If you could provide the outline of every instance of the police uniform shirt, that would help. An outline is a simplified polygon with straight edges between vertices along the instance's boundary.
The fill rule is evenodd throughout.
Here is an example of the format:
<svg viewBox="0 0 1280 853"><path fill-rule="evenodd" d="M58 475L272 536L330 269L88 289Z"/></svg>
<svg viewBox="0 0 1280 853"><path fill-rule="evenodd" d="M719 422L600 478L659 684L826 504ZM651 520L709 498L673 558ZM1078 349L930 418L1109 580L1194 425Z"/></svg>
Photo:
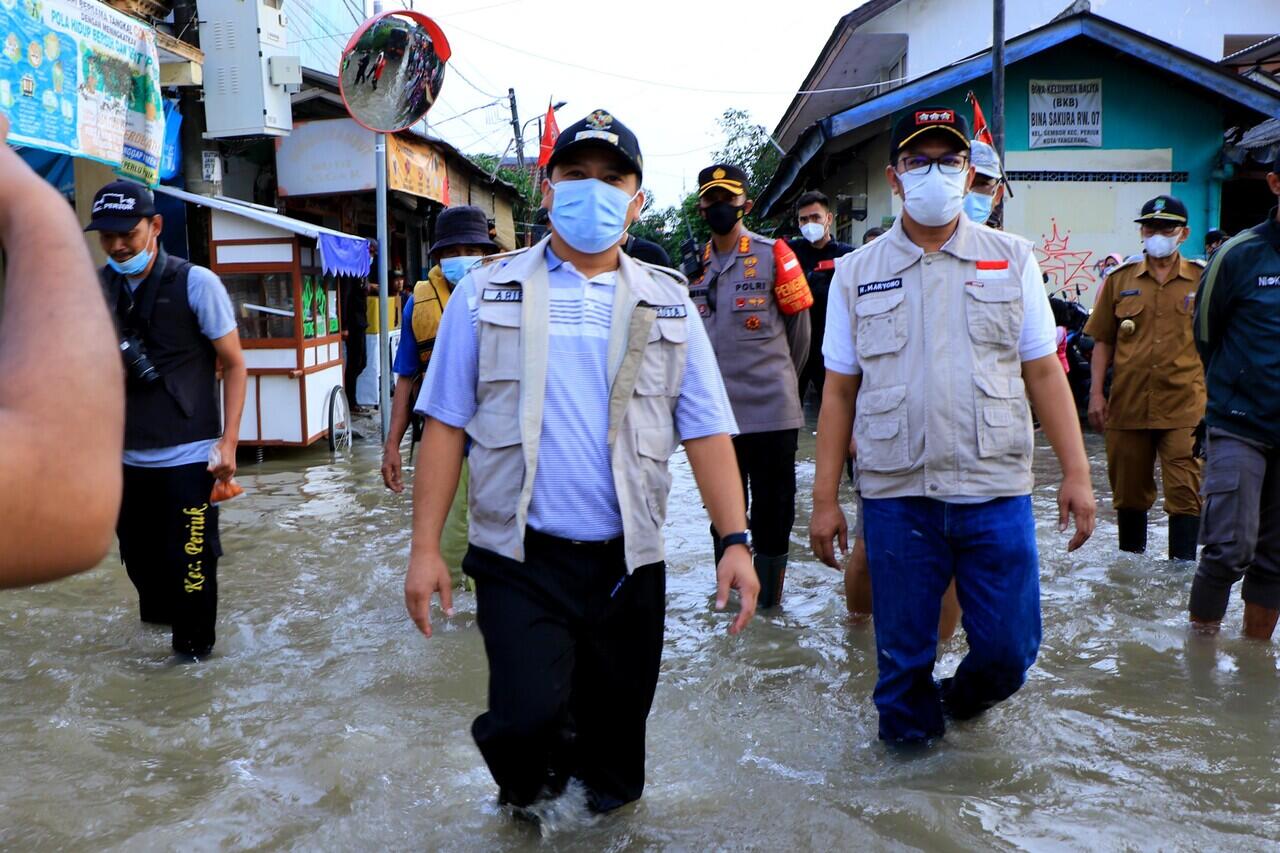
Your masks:
<svg viewBox="0 0 1280 853"><path fill-rule="evenodd" d="M550 331L542 432L528 520L529 527L545 534L570 539L597 541L617 537L623 532L607 442L609 381L607 361L616 272L610 271L588 280L569 263L561 260L547 246L545 255L548 269ZM473 277L467 276L457 285L442 317L436 344L416 410L454 428L465 428L476 412L478 372L478 309ZM673 421L681 441L738 431L718 370L715 355L701 319L689 312L686 367Z"/></svg>
<svg viewBox="0 0 1280 853"><path fill-rule="evenodd" d="M1113 429L1169 429L1195 427L1204 415L1206 398L1202 365L1194 343L1193 324L1195 297L1202 269L1199 263L1182 258L1173 276L1163 284L1158 283L1144 259L1114 268L1105 279L1084 332L1098 341L1114 347L1114 371L1109 399L1107 427Z"/></svg>
<svg viewBox="0 0 1280 853"><path fill-rule="evenodd" d="M198 322L202 334L211 341L224 337L238 329L234 309L224 284L217 275L207 268L194 265L190 268L187 286L188 303ZM209 449L217 443L217 439L204 439L175 446L143 450L124 450L123 461L125 465L148 468L163 468L207 462ZM145 279L127 279L132 294Z"/></svg>

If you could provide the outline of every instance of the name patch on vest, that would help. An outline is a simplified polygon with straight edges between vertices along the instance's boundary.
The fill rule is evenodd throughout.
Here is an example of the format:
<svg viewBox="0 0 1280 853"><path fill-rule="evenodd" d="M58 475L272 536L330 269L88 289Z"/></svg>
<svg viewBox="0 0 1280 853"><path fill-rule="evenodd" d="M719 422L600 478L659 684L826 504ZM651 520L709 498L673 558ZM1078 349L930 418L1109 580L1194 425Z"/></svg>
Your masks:
<svg viewBox="0 0 1280 853"><path fill-rule="evenodd" d="M498 302L522 302L523 294L522 289L514 288L485 288L482 295L483 301Z"/></svg>
<svg viewBox="0 0 1280 853"><path fill-rule="evenodd" d="M1269 275L1259 275L1257 283L1257 287L1273 287L1280 286L1280 274L1271 274Z"/></svg>
<svg viewBox="0 0 1280 853"><path fill-rule="evenodd" d="M858 297L870 294L883 292L902 288L902 278L896 278L896 279L874 282L858 285L857 292Z"/></svg>
<svg viewBox="0 0 1280 853"><path fill-rule="evenodd" d="M740 282L735 285L735 292L746 292L763 291L768 289L768 285L767 281L758 280L754 281L748 281Z"/></svg>
<svg viewBox="0 0 1280 853"><path fill-rule="evenodd" d="M653 306L657 311L657 319L683 318L687 317L687 310L685 305L681 304L675 304L673 305L659 305Z"/></svg>
<svg viewBox="0 0 1280 853"><path fill-rule="evenodd" d="M1117 295L1120 297L1124 297L1131 296L1140 295L1141 291L1140 289L1131 289L1129 290L1122 291Z"/></svg>

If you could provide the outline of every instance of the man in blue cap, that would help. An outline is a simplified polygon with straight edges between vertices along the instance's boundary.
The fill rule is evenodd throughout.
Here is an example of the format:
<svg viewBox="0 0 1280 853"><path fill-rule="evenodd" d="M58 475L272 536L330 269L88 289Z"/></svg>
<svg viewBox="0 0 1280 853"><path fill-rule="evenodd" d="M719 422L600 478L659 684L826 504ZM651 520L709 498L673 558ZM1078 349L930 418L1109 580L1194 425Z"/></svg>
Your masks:
<svg viewBox="0 0 1280 853"><path fill-rule="evenodd" d="M741 592L741 609L729 630L740 632L753 616L759 586L751 564L743 496L730 436L737 429L711 346L679 273L633 260L619 248L643 205L641 151L633 133L607 111L598 109L560 134L550 159L542 196L550 211L551 234L533 247L489 260L461 281L445 309L418 409L427 416L422 453L415 484L414 534L405 586L407 609L422 633L431 637L430 600L437 593L447 616L452 614L450 577L439 543L457 481L465 442L470 439L470 546L462 567L476 581L476 615L489 663L489 709L475 720L471 732L500 790L500 802L523 809L560 796L575 778L592 811L610 811L642 796L646 724L658 679L665 615L665 552L662 531L672 479L667 460L682 441L709 514L724 537L717 573L717 608L725 607L732 587Z"/></svg>

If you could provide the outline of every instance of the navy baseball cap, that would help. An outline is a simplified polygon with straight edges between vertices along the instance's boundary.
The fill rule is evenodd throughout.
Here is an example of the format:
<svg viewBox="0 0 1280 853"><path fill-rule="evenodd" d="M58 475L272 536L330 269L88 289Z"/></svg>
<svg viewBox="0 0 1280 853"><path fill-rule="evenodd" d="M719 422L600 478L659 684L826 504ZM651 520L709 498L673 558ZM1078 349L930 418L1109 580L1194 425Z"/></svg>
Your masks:
<svg viewBox="0 0 1280 853"><path fill-rule="evenodd" d="M1188 213L1184 204L1174 197L1167 195L1160 195L1145 203L1138 218L1133 222L1150 226L1185 226L1188 222Z"/></svg>
<svg viewBox="0 0 1280 853"><path fill-rule="evenodd" d="M157 215L153 195L146 187L133 182L121 180L107 184L96 193L93 202L90 221L84 231L130 232L142 219Z"/></svg>
<svg viewBox="0 0 1280 853"><path fill-rule="evenodd" d="M558 136L546 167L548 176L567 152L591 145L607 147L617 152L639 177L643 178L643 160L638 142L633 132L606 110L598 109L562 131Z"/></svg>

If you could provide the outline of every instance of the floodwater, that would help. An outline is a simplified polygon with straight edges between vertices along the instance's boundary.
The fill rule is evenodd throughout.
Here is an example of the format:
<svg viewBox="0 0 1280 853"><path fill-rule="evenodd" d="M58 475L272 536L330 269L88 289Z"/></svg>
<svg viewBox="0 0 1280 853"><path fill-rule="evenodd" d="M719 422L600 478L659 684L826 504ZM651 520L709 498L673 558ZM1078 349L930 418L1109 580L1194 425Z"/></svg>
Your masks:
<svg viewBox="0 0 1280 853"><path fill-rule="evenodd" d="M915 753L890 752L875 739L873 632L846 622L840 578L807 555L807 520L813 437L805 436L799 473L801 500L785 607L734 639L724 633L730 616L712 611L713 577L704 517L684 456L678 456L670 516L667 645L649 733L648 787L643 801L601 820L561 828L546 838L503 813L467 727L485 701L486 667L471 594L455 596L458 613L429 642L416 633L403 610L402 579L408 548L409 496L393 496L381 487L375 443L357 444L353 458L332 464L326 452L297 453L240 469L247 495L224 508L220 636L216 657L198 666L170 664L167 633L138 624L133 590L115 558L91 573L43 588L0 593L0 849L564 850L769 849L1265 850L1280 842L1277 752L1280 651L1240 639L1238 595L1218 641L1187 637L1184 609L1192 568L1163 561L1164 526L1153 527L1150 559L1116 555L1114 515L1105 499L1095 539L1071 557L1055 527L1056 462L1043 443L1038 450L1036 504L1043 569L1044 645L1023 691L979 720L954 726L936 749ZM962 635L941 651L939 672L952 671L964 651ZM1096 485L1105 484L1100 440L1089 436Z"/></svg>

